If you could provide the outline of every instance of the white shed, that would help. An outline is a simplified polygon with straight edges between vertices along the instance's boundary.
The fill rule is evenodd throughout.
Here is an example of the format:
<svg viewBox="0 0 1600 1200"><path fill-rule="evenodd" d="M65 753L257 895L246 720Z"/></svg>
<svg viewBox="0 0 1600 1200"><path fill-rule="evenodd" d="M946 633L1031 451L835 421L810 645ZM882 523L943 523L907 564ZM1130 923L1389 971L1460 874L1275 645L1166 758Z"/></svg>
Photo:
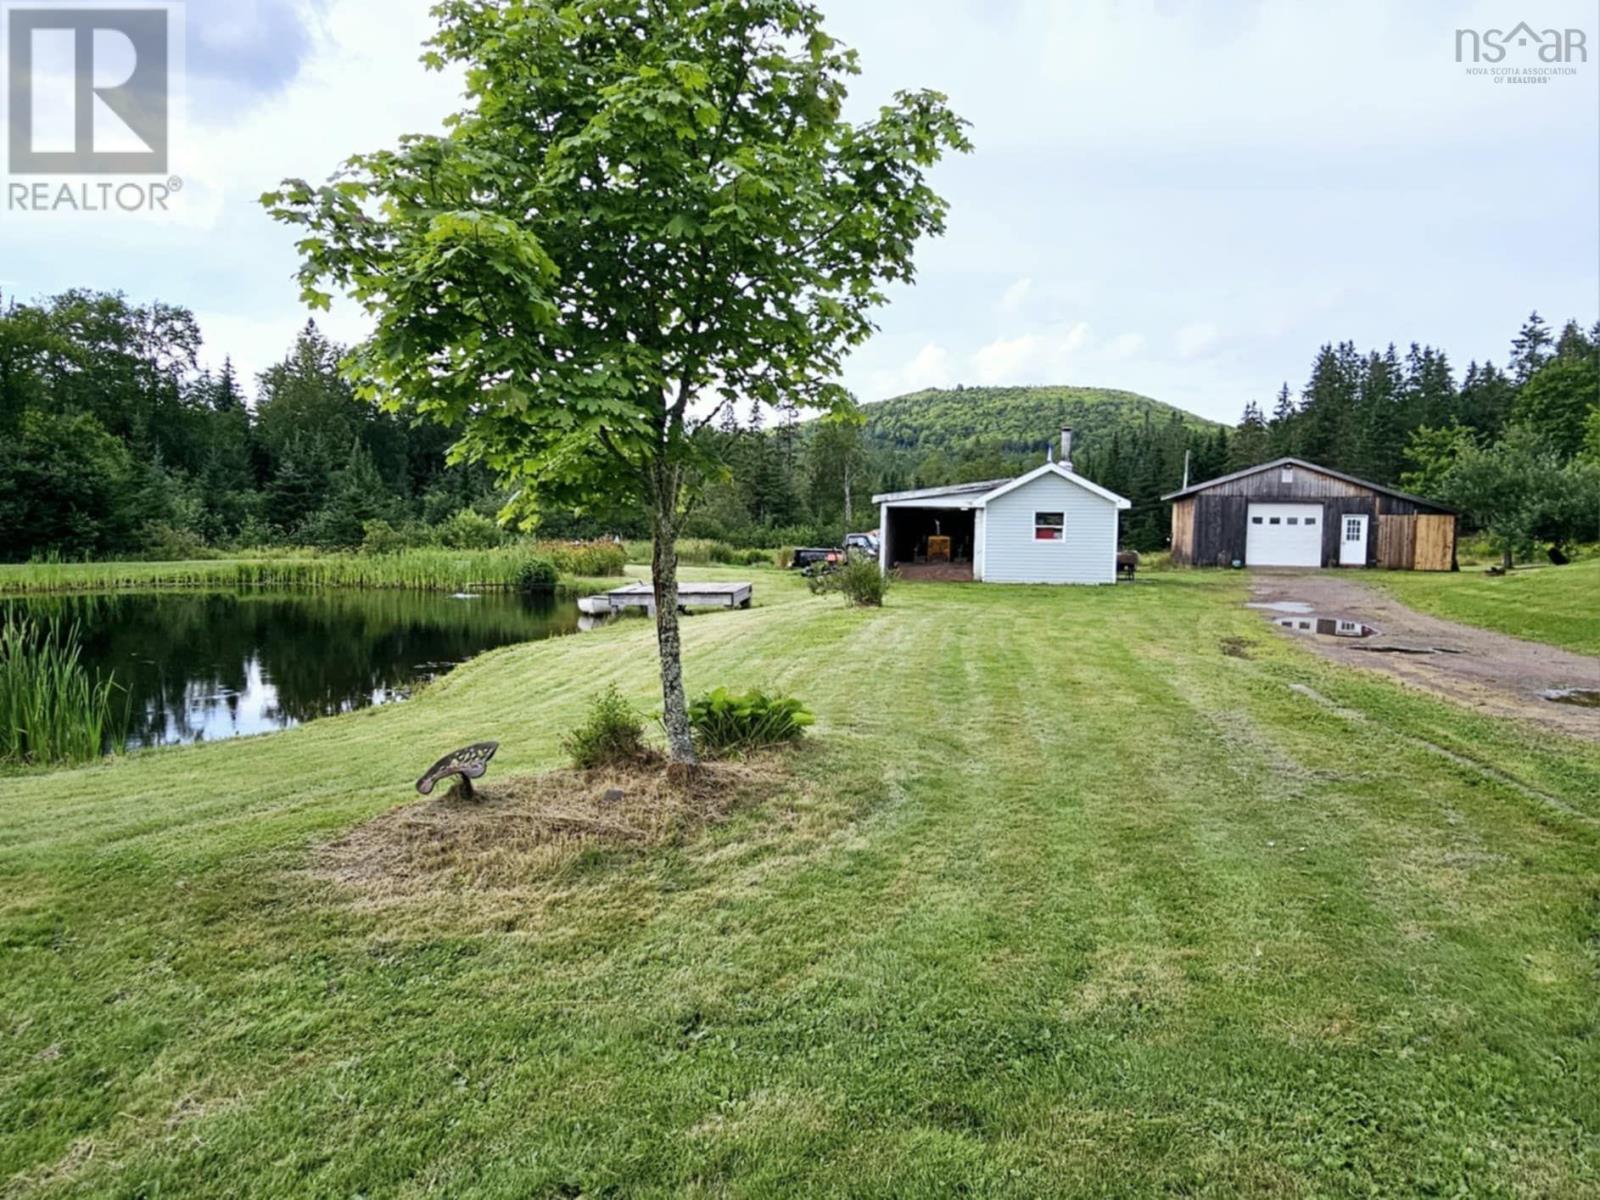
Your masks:
<svg viewBox="0 0 1600 1200"><path fill-rule="evenodd" d="M878 495L873 498L880 510L881 561L885 570L899 567L906 575L1003 583L1096 584L1116 582L1120 511L1130 508L1131 502L1074 473L1069 462L1049 462L1015 479ZM1064 452L1070 452L1070 435L1064 437ZM948 544L949 560L941 551Z"/></svg>

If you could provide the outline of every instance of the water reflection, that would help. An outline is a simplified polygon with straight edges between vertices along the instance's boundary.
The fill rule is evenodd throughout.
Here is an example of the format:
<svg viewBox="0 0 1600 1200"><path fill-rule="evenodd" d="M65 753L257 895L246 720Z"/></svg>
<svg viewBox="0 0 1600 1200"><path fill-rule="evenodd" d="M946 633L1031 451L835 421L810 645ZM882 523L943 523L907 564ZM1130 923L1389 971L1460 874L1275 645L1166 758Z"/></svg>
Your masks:
<svg viewBox="0 0 1600 1200"><path fill-rule="evenodd" d="M572 600L493 593L460 598L438 593L330 591L313 593L205 592L130 593L0 600L0 606L46 621L78 623L85 664L92 670L111 675L125 692L118 700L127 710L129 747L216 740L286 728L313 719L404 699L413 687L488 649L576 631L579 615Z"/></svg>
<svg viewBox="0 0 1600 1200"><path fill-rule="evenodd" d="M1281 627L1299 632L1312 632L1319 635L1346 638L1367 638L1378 632L1375 628L1360 622L1346 619L1312 618L1279 619L1276 623Z"/></svg>

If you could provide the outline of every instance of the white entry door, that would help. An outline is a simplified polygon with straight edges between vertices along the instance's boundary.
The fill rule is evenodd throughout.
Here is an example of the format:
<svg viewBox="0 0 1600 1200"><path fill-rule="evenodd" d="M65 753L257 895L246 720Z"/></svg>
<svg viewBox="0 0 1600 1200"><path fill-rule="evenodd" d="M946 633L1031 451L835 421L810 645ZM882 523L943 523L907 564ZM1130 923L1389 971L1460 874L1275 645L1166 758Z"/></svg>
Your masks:
<svg viewBox="0 0 1600 1200"><path fill-rule="evenodd" d="M1252 503L1248 506L1246 552L1246 565L1254 567L1271 566L1322 567L1322 506L1315 504Z"/></svg>
<svg viewBox="0 0 1600 1200"><path fill-rule="evenodd" d="M1342 527L1340 543L1340 566L1363 566L1367 565L1367 536L1368 516L1361 514L1346 514L1341 519Z"/></svg>

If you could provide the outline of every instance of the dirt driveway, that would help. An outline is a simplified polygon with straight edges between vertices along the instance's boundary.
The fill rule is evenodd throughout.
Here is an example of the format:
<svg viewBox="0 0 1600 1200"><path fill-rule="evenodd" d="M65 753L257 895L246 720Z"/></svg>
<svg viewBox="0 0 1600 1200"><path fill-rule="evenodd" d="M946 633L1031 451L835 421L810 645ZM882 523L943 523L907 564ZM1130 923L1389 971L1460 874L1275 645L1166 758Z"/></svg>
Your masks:
<svg viewBox="0 0 1600 1200"><path fill-rule="evenodd" d="M1568 734L1600 741L1600 709L1556 703L1541 697L1541 693L1571 689L1600 689L1600 659L1440 619L1412 610L1380 590L1337 572L1254 574L1251 601L1266 621L1292 623L1283 632L1334 662L1386 672L1404 682L1494 715L1522 718ZM1375 631L1367 636L1342 636L1315 632L1318 624L1330 620L1365 625Z"/></svg>

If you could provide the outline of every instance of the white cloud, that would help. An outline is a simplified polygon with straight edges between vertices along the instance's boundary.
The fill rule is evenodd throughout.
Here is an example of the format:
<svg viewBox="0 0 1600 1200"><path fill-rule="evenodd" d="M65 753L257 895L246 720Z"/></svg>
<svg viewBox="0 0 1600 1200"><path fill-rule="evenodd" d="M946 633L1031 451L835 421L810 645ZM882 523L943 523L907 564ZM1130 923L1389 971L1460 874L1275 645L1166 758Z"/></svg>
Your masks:
<svg viewBox="0 0 1600 1200"><path fill-rule="evenodd" d="M1124 333L1112 339L1106 346L1105 357L1113 362L1133 358L1144 349L1145 339L1137 333Z"/></svg>
<svg viewBox="0 0 1600 1200"><path fill-rule="evenodd" d="M1014 316L1026 311L1033 290L1033 281L1031 277L1022 277L1009 286L1002 295L999 305L1000 314Z"/></svg>
<svg viewBox="0 0 1600 1200"><path fill-rule="evenodd" d="M1188 324L1178 330L1175 339L1175 344L1180 357L1188 359L1197 357L1216 345L1220 336L1220 331L1214 323L1202 321Z"/></svg>
<svg viewBox="0 0 1600 1200"><path fill-rule="evenodd" d="M944 346L928 342L911 359L897 367L878 371L872 374L869 393L859 398L868 401L900 395L929 388L946 387L956 382L950 354Z"/></svg>
<svg viewBox="0 0 1600 1200"><path fill-rule="evenodd" d="M1057 381L1070 372L1074 356L1086 346L1090 339L1089 326L1083 322L1076 322L1066 326L1009 339L1000 339L982 347L973 354L971 360L976 382L983 384L1047 383Z"/></svg>

